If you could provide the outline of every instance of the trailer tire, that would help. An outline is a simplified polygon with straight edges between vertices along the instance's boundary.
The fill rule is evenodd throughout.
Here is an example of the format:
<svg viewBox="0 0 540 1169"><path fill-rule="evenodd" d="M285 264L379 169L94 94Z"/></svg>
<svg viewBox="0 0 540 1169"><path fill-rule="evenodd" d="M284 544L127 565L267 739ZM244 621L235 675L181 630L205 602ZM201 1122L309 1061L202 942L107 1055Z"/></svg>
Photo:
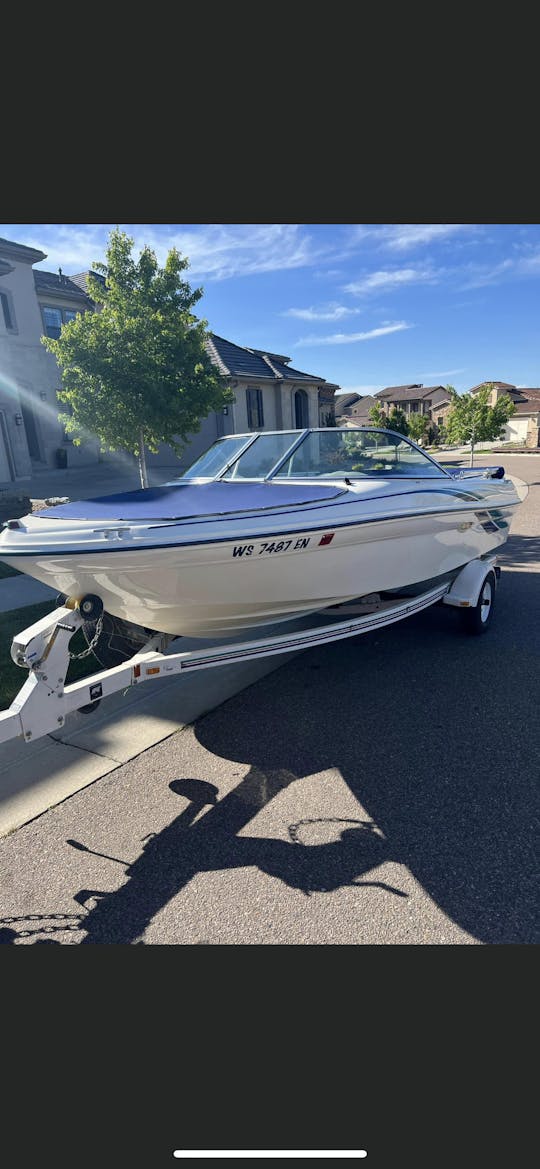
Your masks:
<svg viewBox="0 0 540 1169"><path fill-rule="evenodd" d="M496 582L496 573L492 569L486 576L482 585L477 604L473 607L461 610L462 623L466 632L473 635L483 634L488 629L492 619L495 600Z"/></svg>

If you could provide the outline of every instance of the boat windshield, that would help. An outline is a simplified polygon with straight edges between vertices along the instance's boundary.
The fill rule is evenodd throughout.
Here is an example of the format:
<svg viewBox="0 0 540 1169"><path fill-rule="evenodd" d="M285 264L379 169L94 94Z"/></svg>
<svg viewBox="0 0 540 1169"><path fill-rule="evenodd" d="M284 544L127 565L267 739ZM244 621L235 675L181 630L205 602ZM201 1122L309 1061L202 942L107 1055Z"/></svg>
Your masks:
<svg viewBox="0 0 540 1169"><path fill-rule="evenodd" d="M295 477L353 478L407 476L446 477L446 471L400 434L385 430L326 429L309 433L299 446L276 472L275 478Z"/></svg>
<svg viewBox="0 0 540 1169"><path fill-rule="evenodd" d="M232 480L362 478L404 476L447 477L447 472L402 435L388 430L326 428L318 430L282 431L228 436L218 440L182 475L183 479L203 478Z"/></svg>
<svg viewBox="0 0 540 1169"><path fill-rule="evenodd" d="M218 477L246 446L252 438L252 435L236 435L219 439L190 466L182 474L179 478L204 478L213 479Z"/></svg>

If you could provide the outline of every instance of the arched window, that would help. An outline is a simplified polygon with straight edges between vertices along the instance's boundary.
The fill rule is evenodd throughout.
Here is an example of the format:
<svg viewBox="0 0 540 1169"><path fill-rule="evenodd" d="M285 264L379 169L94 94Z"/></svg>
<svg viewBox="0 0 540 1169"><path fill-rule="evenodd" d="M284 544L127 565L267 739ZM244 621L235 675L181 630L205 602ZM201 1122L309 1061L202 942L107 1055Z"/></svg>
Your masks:
<svg viewBox="0 0 540 1169"><path fill-rule="evenodd" d="M303 429L309 427L309 401L307 393L302 390L297 390L294 395L295 427L299 429Z"/></svg>

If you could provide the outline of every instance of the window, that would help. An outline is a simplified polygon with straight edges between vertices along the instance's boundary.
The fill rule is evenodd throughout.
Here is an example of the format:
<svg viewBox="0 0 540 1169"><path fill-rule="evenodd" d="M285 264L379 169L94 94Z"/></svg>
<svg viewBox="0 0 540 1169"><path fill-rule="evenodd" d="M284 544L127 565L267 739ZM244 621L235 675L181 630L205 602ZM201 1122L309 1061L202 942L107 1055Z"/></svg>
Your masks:
<svg viewBox="0 0 540 1169"><path fill-rule="evenodd" d="M50 306L42 306L42 314L45 332L47 336L55 339L59 338L62 325L74 319L77 314L76 310L68 309L62 309Z"/></svg>
<svg viewBox="0 0 540 1169"><path fill-rule="evenodd" d="M14 313L12 297L10 293L2 291L0 294L0 302L2 310L5 327L8 332L17 332L17 330Z"/></svg>
<svg viewBox="0 0 540 1169"><path fill-rule="evenodd" d="M264 421L262 395L262 391L258 388L249 387L246 391L247 407L248 425L249 429L256 430L261 429L264 425Z"/></svg>
<svg viewBox="0 0 540 1169"><path fill-rule="evenodd" d="M438 427L442 427L444 422L444 420L443 416L439 416L437 419L437 423Z"/></svg>
<svg viewBox="0 0 540 1169"><path fill-rule="evenodd" d="M302 390L297 390L294 395L295 426L300 429L308 428L309 424L309 401L307 393Z"/></svg>

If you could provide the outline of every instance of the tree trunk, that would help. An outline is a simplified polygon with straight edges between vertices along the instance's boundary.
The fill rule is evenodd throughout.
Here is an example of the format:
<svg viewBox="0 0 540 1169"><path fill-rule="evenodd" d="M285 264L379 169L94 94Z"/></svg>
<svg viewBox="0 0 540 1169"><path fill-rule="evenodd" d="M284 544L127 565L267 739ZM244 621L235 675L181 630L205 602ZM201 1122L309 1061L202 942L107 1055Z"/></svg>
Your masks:
<svg viewBox="0 0 540 1169"><path fill-rule="evenodd" d="M471 438L471 447L470 464L471 469L474 464L474 458L475 436L474 429Z"/></svg>
<svg viewBox="0 0 540 1169"><path fill-rule="evenodd" d="M147 471L145 450L144 433L143 429L141 428L139 436L139 456L138 456L141 485L142 488L147 488L149 484L148 481L148 475Z"/></svg>

